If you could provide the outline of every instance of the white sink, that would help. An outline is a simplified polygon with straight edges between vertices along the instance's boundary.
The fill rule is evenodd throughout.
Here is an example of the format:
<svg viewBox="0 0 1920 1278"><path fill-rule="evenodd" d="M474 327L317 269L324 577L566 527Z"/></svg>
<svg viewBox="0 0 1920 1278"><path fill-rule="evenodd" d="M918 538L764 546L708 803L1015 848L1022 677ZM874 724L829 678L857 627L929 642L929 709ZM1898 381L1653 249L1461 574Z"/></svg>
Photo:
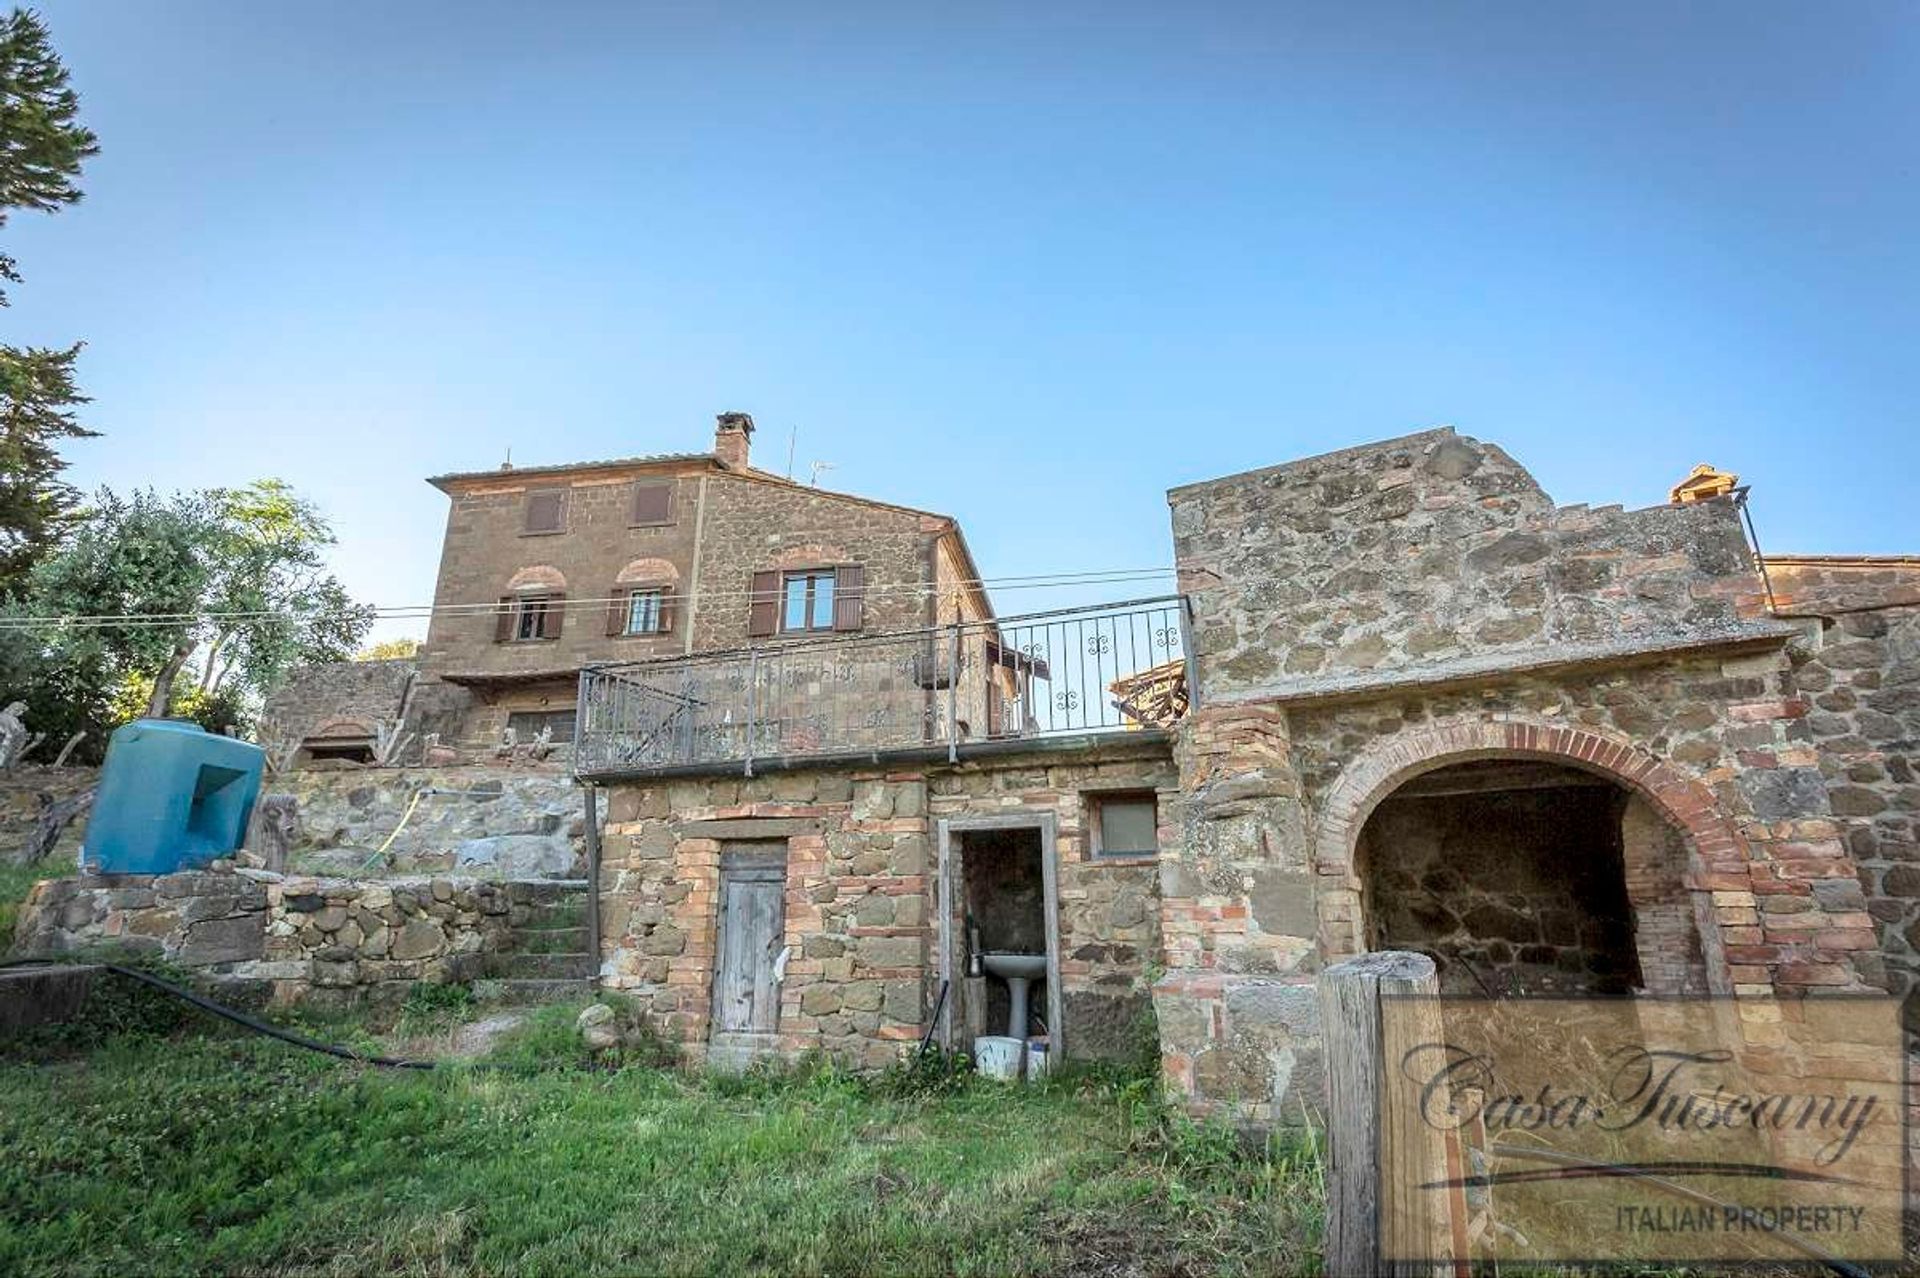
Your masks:
<svg viewBox="0 0 1920 1278"><path fill-rule="evenodd" d="M1006 981L1009 988L1009 1019L1008 1036L1022 1041L1026 1039L1028 1028L1029 987L1032 980L1046 976L1047 970L1047 955L1001 952L983 952L980 957L985 971Z"/></svg>
<svg viewBox="0 0 1920 1278"><path fill-rule="evenodd" d="M1047 959L1045 955L1007 952L985 952L981 956L983 966L988 973L1006 979L1019 978L1032 979L1042 977L1047 973Z"/></svg>

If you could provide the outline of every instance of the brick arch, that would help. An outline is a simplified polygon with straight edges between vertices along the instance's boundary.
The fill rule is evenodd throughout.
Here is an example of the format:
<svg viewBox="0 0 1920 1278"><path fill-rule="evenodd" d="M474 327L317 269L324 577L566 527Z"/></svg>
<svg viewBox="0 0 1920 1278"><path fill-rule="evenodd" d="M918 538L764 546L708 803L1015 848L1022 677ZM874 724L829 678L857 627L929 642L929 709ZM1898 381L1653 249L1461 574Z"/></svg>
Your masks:
<svg viewBox="0 0 1920 1278"><path fill-rule="evenodd" d="M1747 846L1737 827L1722 813L1708 788L1649 752L1619 738L1565 725L1532 720L1460 718L1406 729L1374 741L1351 758L1320 804L1313 846L1321 947L1330 958L1357 951L1363 934L1358 874L1354 862L1359 836L1376 806L1408 781L1441 768L1482 759L1532 759L1562 764L1598 775L1645 799L1654 813L1682 835L1688 849L1687 884L1695 898L1694 921L1706 959L1708 981L1717 993L1727 988L1715 915L1699 884L1712 867L1731 864L1744 870Z"/></svg>
<svg viewBox="0 0 1920 1278"><path fill-rule="evenodd" d="M538 589L565 590L567 580L558 569L549 565L534 565L521 568L513 574L505 588L510 592Z"/></svg>
<svg viewBox="0 0 1920 1278"><path fill-rule="evenodd" d="M370 720L351 717L334 717L326 720L303 735L303 740L347 739L363 737L371 738L376 735L375 726Z"/></svg>
<svg viewBox="0 0 1920 1278"><path fill-rule="evenodd" d="M627 564L616 577L616 584L625 585L639 583L673 583L679 581L678 569L667 559L649 557L637 559Z"/></svg>
<svg viewBox="0 0 1920 1278"><path fill-rule="evenodd" d="M838 545L819 543L806 543L786 547L777 554L772 566L779 569L805 568L848 561L851 557Z"/></svg>

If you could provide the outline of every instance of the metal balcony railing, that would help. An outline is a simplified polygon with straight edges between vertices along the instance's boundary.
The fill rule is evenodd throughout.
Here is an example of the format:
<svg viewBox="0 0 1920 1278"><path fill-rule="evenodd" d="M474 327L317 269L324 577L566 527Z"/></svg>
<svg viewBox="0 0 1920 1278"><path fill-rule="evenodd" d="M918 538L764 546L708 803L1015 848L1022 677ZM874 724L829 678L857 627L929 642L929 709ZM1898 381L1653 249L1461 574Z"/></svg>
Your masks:
<svg viewBox="0 0 1920 1278"><path fill-rule="evenodd" d="M779 642L728 652L585 668L580 678L573 770L584 779L737 766L751 775L756 761L944 751L952 758L976 745L1169 725L1185 708L1186 613L1182 598L1175 596L885 634Z"/></svg>

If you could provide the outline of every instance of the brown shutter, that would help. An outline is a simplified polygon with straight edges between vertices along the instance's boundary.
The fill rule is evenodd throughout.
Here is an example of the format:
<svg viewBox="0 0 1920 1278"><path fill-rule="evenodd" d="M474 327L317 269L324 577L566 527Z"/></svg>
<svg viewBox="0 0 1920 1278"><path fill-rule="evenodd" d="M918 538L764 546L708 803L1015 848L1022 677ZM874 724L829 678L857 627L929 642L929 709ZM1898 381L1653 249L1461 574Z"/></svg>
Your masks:
<svg viewBox="0 0 1920 1278"><path fill-rule="evenodd" d="M834 631L859 631L863 626L864 567L860 565L844 565L837 568L834 590L833 627Z"/></svg>
<svg viewBox="0 0 1920 1278"><path fill-rule="evenodd" d="M543 638L557 638L561 635L564 621L566 596L563 592L550 594L545 601L546 610L541 634Z"/></svg>
<svg viewBox="0 0 1920 1278"><path fill-rule="evenodd" d="M531 491L527 494L525 513L525 531L530 532L555 532L563 529L565 489L545 489Z"/></svg>
<svg viewBox="0 0 1920 1278"><path fill-rule="evenodd" d="M659 611L658 633L671 634L674 628L676 606L679 597L676 591L669 589L662 593Z"/></svg>
<svg viewBox="0 0 1920 1278"><path fill-rule="evenodd" d="M777 631L780 574L773 570L752 573L750 593L749 624L749 637L769 637Z"/></svg>
<svg viewBox="0 0 1920 1278"><path fill-rule="evenodd" d="M672 484L643 483L635 485L631 520L634 525L659 525L672 523L672 508L673 488Z"/></svg>
<svg viewBox="0 0 1920 1278"><path fill-rule="evenodd" d="M499 598L494 641L500 643L509 641L513 638L516 613L516 598L511 595Z"/></svg>
<svg viewBox="0 0 1920 1278"><path fill-rule="evenodd" d="M612 592L609 601L606 620L606 633L609 637L626 634L630 589L616 587Z"/></svg>

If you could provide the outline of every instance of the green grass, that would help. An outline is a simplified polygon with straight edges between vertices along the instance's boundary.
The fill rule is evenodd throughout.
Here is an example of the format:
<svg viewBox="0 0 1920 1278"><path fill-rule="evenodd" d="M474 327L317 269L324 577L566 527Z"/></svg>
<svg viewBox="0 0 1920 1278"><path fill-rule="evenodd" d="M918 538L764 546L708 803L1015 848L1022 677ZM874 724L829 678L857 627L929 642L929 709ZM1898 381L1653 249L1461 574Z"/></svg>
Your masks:
<svg viewBox="0 0 1920 1278"><path fill-rule="evenodd" d="M1312 1146L1275 1142L1249 1151L1230 1131L1192 1124L1162 1109L1148 1084L1080 1077L1031 1090L948 1076L936 1067L865 1082L820 1066L723 1080L651 1068L581 1068L567 1009L549 1009L499 1050L500 1067L413 1074L348 1065L247 1035L136 1032L0 1052L0 1273L52 1274L295 1271L325 1274L963 1273L1313 1273L1317 1266L1321 1173ZM421 1005L411 1017L441 1021L460 1010Z"/></svg>
<svg viewBox="0 0 1920 1278"><path fill-rule="evenodd" d="M27 867L0 864L0 956L4 954L11 940L20 907L32 885L41 879L59 876L47 866Z"/></svg>

